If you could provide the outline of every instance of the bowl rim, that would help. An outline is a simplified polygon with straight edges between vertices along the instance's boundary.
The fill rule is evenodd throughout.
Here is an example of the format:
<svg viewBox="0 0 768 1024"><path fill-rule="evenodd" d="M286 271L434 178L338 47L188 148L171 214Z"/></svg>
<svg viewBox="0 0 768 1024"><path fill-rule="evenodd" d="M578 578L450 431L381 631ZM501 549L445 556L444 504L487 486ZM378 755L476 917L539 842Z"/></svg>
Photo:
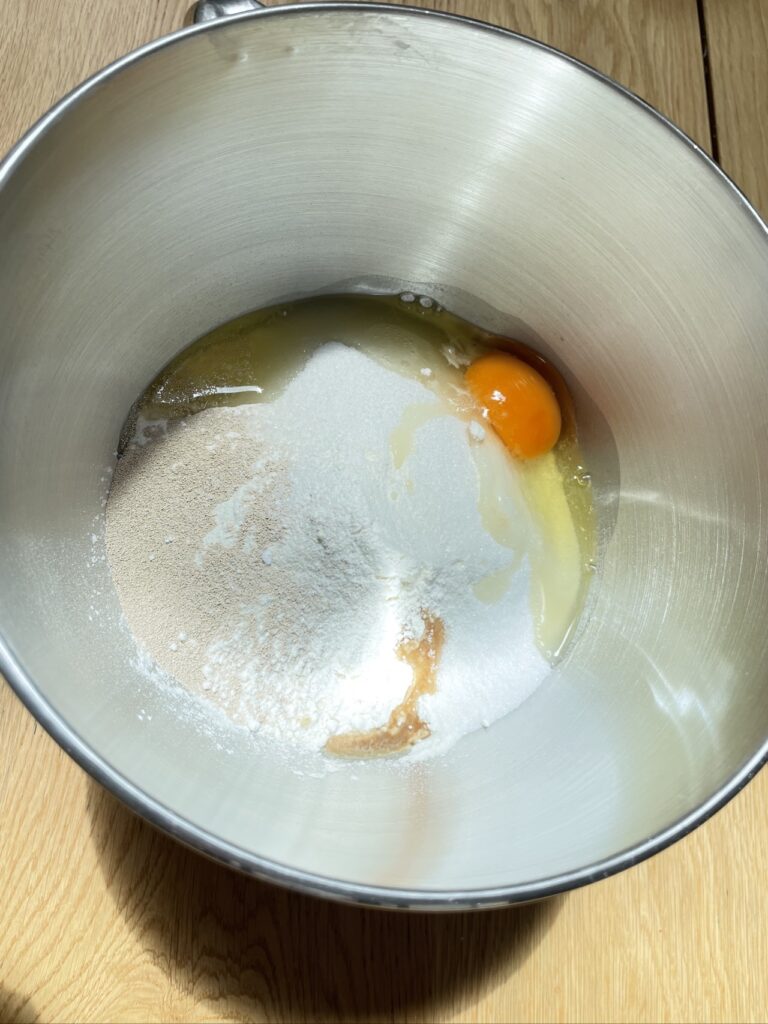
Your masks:
<svg viewBox="0 0 768 1024"><path fill-rule="evenodd" d="M491 908L540 900L604 879L639 863L689 834L729 802L768 762L768 737L734 775L706 800L659 832L606 858L556 875L508 886L461 890L391 888L336 879L285 865L239 847L190 822L139 788L85 742L42 694L0 630L0 671L20 700L61 748L83 769L135 813L190 848L246 874L303 893L358 905L431 911ZM743 214L762 230L768 245L768 227L744 194L703 148L661 112L604 73L550 45L508 29L465 16L411 6L343 0L296 5L289 3L234 15L197 25L190 25L156 39L124 55L83 81L55 104L14 145L0 165L0 191L5 187L32 148L66 113L102 83L145 58L200 33L251 20L346 12L360 17L385 13L395 17L436 19L508 38L548 53L600 81L664 125L671 135L694 151L727 190Z"/></svg>

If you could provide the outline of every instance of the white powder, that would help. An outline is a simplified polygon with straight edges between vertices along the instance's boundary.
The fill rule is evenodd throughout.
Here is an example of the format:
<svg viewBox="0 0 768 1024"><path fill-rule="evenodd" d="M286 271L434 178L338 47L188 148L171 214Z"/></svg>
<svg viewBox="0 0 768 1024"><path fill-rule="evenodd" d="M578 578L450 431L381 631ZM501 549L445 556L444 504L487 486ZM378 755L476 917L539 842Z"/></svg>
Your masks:
<svg viewBox="0 0 768 1024"><path fill-rule="evenodd" d="M235 722L280 742L320 751L331 735L382 726L411 684L411 670L395 653L403 636L420 637L425 609L445 623L445 644L438 668L436 693L422 696L418 710L432 734L408 753L412 759L444 750L465 734L498 719L528 696L550 669L535 644L529 601L530 573L523 554L536 532L518 488L508 481L499 490L499 509L518 533L519 551L498 545L485 530L478 508L477 458L500 461L496 436L467 429L420 380L408 380L353 349L329 343L321 348L275 402L209 410L174 424L138 424L143 436L118 463L107 507L107 553L128 625L157 665L199 696L216 703ZM396 469L389 443L407 408L434 402L438 415L422 420L402 468ZM472 588L480 581L506 571L510 585L494 604L478 600Z"/></svg>

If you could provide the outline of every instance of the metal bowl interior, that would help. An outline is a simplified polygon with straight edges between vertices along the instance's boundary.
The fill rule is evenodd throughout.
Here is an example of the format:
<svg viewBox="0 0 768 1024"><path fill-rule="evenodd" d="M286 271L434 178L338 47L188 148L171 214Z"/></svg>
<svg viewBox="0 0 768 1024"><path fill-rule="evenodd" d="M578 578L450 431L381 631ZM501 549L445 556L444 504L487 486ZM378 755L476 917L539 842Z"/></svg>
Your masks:
<svg viewBox="0 0 768 1024"><path fill-rule="evenodd" d="M29 707L67 750L139 812L197 848L255 874L339 898L401 906L483 905L536 898L627 866L695 825L758 769L768 750L765 395L768 384L768 235L741 195L683 135L617 86L542 45L477 23L410 10L333 5L281 9L184 32L126 59L63 102L13 153L1 171L0 218L4 255L0 273L0 612L2 669ZM460 743L451 754L406 773L380 761L317 776L245 735L212 731L204 716L165 695L136 669L106 567L91 558L114 450L125 411L161 365L192 339L226 319L285 298L322 291L407 288L434 295L457 314L535 345L562 369L573 391L600 516L600 572L578 637L546 683L515 714Z"/></svg>

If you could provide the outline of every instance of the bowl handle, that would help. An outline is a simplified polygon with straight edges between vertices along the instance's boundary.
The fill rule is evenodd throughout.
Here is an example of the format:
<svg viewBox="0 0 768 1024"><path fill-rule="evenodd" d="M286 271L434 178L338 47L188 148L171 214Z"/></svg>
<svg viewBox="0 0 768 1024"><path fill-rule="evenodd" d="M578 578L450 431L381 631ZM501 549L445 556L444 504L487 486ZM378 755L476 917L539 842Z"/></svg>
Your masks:
<svg viewBox="0 0 768 1024"><path fill-rule="evenodd" d="M265 4L257 0L197 0L191 11L191 21L195 24L208 23L226 17L256 11L264 8Z"/></svg>

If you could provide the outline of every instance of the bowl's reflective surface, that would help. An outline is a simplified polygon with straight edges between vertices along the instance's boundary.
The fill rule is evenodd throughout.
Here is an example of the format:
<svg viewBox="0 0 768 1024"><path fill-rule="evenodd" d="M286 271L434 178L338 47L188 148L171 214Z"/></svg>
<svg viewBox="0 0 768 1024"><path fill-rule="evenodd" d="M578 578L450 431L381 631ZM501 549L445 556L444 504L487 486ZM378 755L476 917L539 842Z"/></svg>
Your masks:
<svg viewBox="0 0 768 1024"><path fill-rule="evenodd" d="M152 819L224 859L302 886L373 901L492 902L535 896L585 879L649 851L651 839L725 794L765 754L767 733L766 396L768 381L768 237L733 188L681 137L619 90L542 47L469 23L401 11L298 8L215 26L154 50L90 89L8 166L1 201L0 333L0 614L8 676L69 749ZM228 317L302 292L401 286L433 294L457 314L535 345L564 370L577 399L583 441L601 512L602 566L588 620L560 668L520 711L411 775L376 762L316 779L240 735L225 743L182 716L131 668L104 565L86 566L108 466L126 410L157 369L190 340Z"/></svg>

